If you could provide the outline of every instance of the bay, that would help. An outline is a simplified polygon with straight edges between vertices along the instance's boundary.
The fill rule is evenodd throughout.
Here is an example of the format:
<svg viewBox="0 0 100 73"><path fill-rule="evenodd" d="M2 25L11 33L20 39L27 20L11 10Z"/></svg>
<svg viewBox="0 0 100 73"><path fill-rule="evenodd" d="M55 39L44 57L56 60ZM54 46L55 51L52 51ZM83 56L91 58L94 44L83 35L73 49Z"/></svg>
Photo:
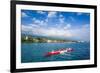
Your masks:
<svg viewBox="0 0 100 73"><path fill-rule="evenodd" d="M77 43L22 43L21 46L21 63L29 63L33 62L31 63L38 62L43 62L58 61L64 61L79 60L86 60L90 59L90 43L88 42L81 42ZM51 52L52 50L56 51L54 50L58 50L62 48L73 48L73 52L69 53L56 55L48 57L45 57L45 56L47 52Z"/></svg>

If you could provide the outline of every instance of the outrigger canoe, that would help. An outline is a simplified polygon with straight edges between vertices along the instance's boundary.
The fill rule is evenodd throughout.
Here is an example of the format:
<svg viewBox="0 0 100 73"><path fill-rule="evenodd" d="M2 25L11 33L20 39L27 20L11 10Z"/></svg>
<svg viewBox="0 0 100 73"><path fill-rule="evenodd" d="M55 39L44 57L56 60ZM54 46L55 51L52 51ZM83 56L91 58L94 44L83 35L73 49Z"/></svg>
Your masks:
<svg viewBox="0 0 100 73"><path fill-rule="evenodd" d="M45 57L49 57L55 55L66 53L69 53L73 51L73 49L71 48L65 48L67 49L62 49L54 51L48 52L46 53Z"/></svg>

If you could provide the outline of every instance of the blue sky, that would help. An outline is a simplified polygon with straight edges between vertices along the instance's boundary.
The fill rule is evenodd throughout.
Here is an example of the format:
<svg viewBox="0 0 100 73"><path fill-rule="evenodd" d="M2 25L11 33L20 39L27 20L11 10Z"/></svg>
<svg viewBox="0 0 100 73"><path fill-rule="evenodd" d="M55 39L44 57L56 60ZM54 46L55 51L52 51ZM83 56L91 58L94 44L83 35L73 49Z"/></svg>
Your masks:
<svg viewBox="0 0 100 73"><path fill-rule="evenodd" d="M66 12L50 11L44 11L28 10L21 10L21 25L22 25L21 29L23 34L28 34L41 36L45 36L54 37L67 39L78 40L89 41L90 39L90 14L88 13L72 12Z"/></svg>

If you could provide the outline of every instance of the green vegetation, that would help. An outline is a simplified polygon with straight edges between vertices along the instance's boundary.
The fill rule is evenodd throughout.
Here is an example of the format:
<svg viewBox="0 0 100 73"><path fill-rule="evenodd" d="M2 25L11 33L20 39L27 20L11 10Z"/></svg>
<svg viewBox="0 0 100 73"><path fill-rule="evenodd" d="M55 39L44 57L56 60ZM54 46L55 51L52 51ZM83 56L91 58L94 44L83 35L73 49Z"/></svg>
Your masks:
<svg viewBox="0 0 100 73"><path fill-rule="evenodd" d="M70 42L68 43L73 42L79 42L77 41L66 40L56 39L45 38L41 37L42 38L38 37L26 36L22 36L21 39L22 43L59 43Z"/></svg>

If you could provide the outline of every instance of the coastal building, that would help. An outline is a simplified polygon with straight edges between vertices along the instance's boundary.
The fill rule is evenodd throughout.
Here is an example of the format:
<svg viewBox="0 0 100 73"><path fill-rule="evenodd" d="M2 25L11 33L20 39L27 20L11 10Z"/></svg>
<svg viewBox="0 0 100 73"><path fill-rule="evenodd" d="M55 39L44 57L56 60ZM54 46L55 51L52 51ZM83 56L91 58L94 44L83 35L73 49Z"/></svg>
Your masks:
<svg viewBox="0 0 100 73"><path fill-rule="evenodd" d="M28 40L28 36L26 36L25 39Z"/></svg>

